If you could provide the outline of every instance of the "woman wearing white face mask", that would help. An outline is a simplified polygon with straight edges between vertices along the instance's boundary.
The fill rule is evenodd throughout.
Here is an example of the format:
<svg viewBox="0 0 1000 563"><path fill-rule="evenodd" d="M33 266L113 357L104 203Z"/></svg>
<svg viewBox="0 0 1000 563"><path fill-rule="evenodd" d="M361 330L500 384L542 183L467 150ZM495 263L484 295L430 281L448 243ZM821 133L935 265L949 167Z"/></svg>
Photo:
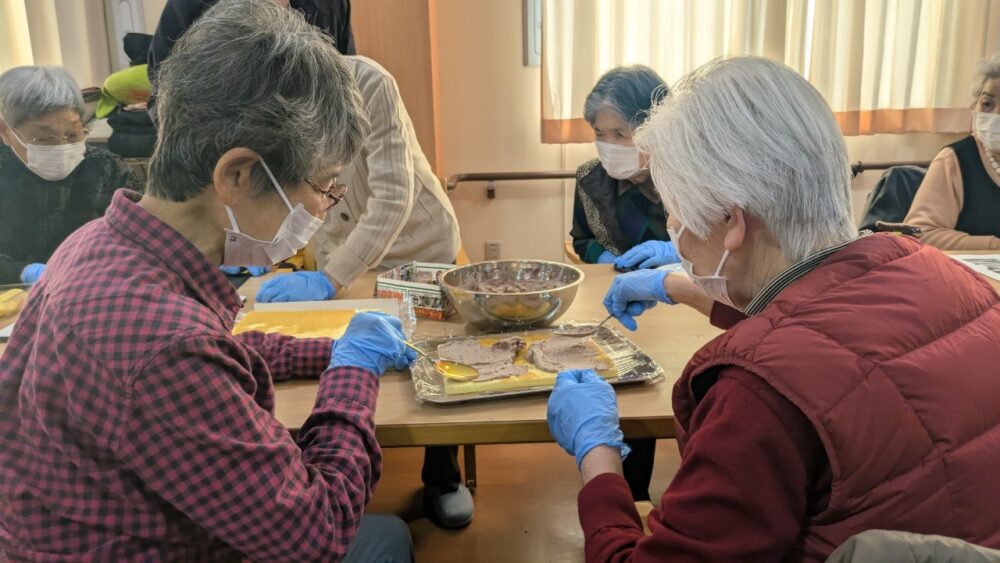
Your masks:
<svg viewBox="0 0 1000 563"><path fill-rule="evenodd" d="M0 232L0 284L35 281L54 250L68 235L87 222L102 216L115 190L121 188L141 190L141 186L121 159L105 149L85 144L86 131L82 123L84 104L77 84L65 70L57 67L14 67L0 76L0 222L4 227Z"/></svg>
<svg viewBox="0 0 1000 563"><path fill-rule="evenodd" d="M647 170L645 158L632 141L633 131L643 122L650 107L669 93L662 79L649 67L637 65L612 69L600 78L585 101L584 116L595 132L598 157L578 167L571 235L576 254L586 263L613 263L634 248L650 255L616 264L624 268L647 267L677 262L671 245L659 244L669 239L665 228L666 217L659 196Z"/></svg>
<svg viewBox="0 0 1000 563"><path fill-rule="evenodd" d="M972 126L973 134L942 149L932 162L913 202L905 222L922 228L922 242L947 250L1000 250L1000 52L982 64L975 81Z"/></svg>
<svg viewBox="0 0 1000 563"><path fill-rule="evenodd" d="M884 233L859 236L851 217L850 172L844 139L824 98L802 76L779 62L753 57L714 60L681 80L637 133L637 142L650 156L650 169L670 213L668 224L690 281L712 302L712 323L726 330L695 353L673 387L672 402L681 463L645 533L622 476L623 449L614 389L594 372L561 372L549 399L548 420L554 439L576 458L584 483L577 499L588 561L823 561L853 534L873 528L953 536L985 547L1000 548L1000 492L994 470L1000 463L1000 380L994 367L999 350L1000 297L984 279L939 251L910 238ZM677 274L644 270L617 275L605 301L609 312L634 324L634 317L659 302L685 301L668 287Z"/></svg>
<svg viewBox="0 0 1000 563"><path fill-rule="evenodd" d="M404 346L401 320L379 313L358 313L338 340L231 331L242 302L218 266L269 266L304 247L328 211L345 193L336 180L342 166L354 158L371 130L353 77L326 34L306 22L301 13L261 0L227 0L212 7L184 34L158 72L159 134L145 195L119 189L104 216L75 231L55 252L18 318L0 366L0 401L6 408L0 440L0 554L15 560L34 560L55 553L74 560L412 561L409 533L401 519L363 514L381 474L381 452L375 435L374 414L381 374L407 368L415 356ZM319 379L315 405L296 438L275 418L275 382L294 378Z"/></svg>

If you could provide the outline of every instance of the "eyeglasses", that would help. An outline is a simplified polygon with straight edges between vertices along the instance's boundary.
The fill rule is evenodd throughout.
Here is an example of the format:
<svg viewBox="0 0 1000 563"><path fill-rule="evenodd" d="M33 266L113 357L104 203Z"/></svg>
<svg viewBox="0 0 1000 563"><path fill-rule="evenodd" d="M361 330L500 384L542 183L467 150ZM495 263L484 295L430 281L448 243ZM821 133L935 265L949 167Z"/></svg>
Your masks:
<svg viewBox="0 0 1000 563"><path fill-rule="evenodd" d="M322 188L312 181L308 179L303 180L313 189L321 194L326 198L325 206L323 207L323 211L328 210L343 200L348 190L346 185L337 183L337 178L334 178L331 183L327 188Z"/></svg>
<svg viewBox="0 0 1000 563"><path fill-rule="evenodd" d="M26 140L27 144L31 144L43 146L56 146L66 144L78 143L82 141L85 141L90 132L89 129L83 128L77 131L64 136L51 135L51 136L34 137Z"/></svg>

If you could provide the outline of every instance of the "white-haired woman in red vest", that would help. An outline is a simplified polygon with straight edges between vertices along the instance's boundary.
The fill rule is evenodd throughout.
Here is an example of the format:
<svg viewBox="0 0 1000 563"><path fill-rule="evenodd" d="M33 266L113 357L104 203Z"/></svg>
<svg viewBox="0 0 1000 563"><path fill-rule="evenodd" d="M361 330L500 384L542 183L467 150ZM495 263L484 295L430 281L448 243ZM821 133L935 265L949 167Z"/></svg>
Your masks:
<svg viewBox="0 0 1000 563"><path fill-rule="evenodd" d="M649 154L651 173L669 214L668 225L689 279L651 269L617 276L604 303L625 325L636 327L636 317L658 302L690 301L692 288L702 292L693 303L727 331L695 353L675 386L673 404L682 464L648 522L653 535L646 537L620 470L624 447L613 389L592 371L562 372L549 401L549 425L555 439L578 460L584 483L578 502L588 561L822 561L848 537L867 529L890 529L954 537L989 547L1000 547L1000 479L1000 367L1000 297L982 278L938 251L911 238L885 234L859 236L851 219L850 174L844 141L826 101L805 79L784 65L766 59L745 57L712 61L682 80L637 133L637 143Z"/></svg>

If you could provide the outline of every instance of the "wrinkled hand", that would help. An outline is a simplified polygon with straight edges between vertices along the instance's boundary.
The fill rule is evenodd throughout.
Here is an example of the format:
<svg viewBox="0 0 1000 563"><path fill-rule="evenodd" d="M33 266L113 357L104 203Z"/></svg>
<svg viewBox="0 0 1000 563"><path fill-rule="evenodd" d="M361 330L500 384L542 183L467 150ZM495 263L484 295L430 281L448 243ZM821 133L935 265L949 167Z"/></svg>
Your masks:
<svg viewBox="0 0 1000 563"><path fill-rule="evenodd" d="M560 446L570 454L575 456L578 468L586 454L596 447L602 445L619 448L624 459L631 450L623 443L623 434L619 427L618 412L615 392L611 386L592 370L568 370L558 374L555 385L548 401L547 419L550 432Z"/></svg>
<svg viewBox="0 0 1000 563"><path fill-rule="evenodd" d="M330 367L353 366L371 371L380 376L389 369L401 370L409 367L416 358L416 352L402 344L405 337L402 331L402 324L399 319L381 312L363 312L355 315L350 322L344 335L335 341L331 353Z"/></svg>
<svg viewBox="0 0 1000 563"><path fill-rule="evenodd" d="M250 275L256 277L262 276L270 271L270 267L264 266L249 266L245 268ZM220 266L220 268L226 275L239 275L244 268L237 266Z"/></svg>
<svg viewBox="0 0 1000 563"><path fill-rule="evenodd" d="M256 301L261 303L282 302L317 301L332 299L336 294L336 290L323 272L313 271L302 271L278 276L265 282L256 296Z"/></svg>
<svg viewBox="0 0 1000 563"><path fill-rule="evenodd" d="M596 263L601 264L614 264L619 257L606 249L598 258Z"/></svg>
<svg viewBox="0 0 1000 563"><path fill-rule="evenodd" d="M28 265L20 272L20 281L25 284L32 284L38 281L45 269L45 263L33 263Z"/></svg>
<svg viewBox="0 0 1000 563"><path fill-rule="evenodd" d="M613 281L604 299L603 303L608 313L616 318L623 326L633 331L637 329L637 323L634 317L638 316L655 305L658 300L668 304L675 304L666 293L664 281L669 272L657 270L640 270L617 275Z"/></svg>
<svg viewBox="0 0 1000 563"><path fill-rule="evenodd" d="M681 262L673 241L647 241L630 249L615 261L615 267L620 270L641 269L647 269Z"/></svg>

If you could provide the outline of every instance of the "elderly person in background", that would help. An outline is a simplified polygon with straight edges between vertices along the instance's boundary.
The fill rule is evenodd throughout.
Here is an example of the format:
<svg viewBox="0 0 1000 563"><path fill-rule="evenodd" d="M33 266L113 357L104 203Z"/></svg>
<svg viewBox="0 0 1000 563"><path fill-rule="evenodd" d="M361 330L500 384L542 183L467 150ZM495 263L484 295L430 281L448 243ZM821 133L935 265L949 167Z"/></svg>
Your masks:
<svg viewBox="0 0 1000 563"><path fill-rule="evenodd" d="M0 284L31 283L37 280L55 249L71 233L86 223L103 215L115 190L119 188L141 190L141 186L120 158L104 149L84 144L87 132L83 124L84 104L78 85L65 70L55 67L24 66L12 68L0 75L0 177L0 245Z"/></svg>
<svg viewBox="0 0 1000 563"><path fill-rule="evenodd" d="M859 236L851 220L850 171L843 137L824 99L804 78L778 62L748 57L713 61L683 79L637 134L637 142L649 155L652 174L670 214L672 237L691 282L713 301L712 321L728 330L696 352L673 389L673 404L682 465L649 520L652 536L646 536L620 470L624 448L613 389L592 371L561 372L549 400L549 426L556 440L577 459L584 483L578 502L588 561L822 561L851 535L873 528L946 535L996 549L1000 544L1000 483L995 474L1000 462L1000 379L992 366L1000 352L1000 297L980 276L934 249L910 238L883 234ZM618 276L608 292L609 313L635 316L659 301L670 304L669 279L680 275L646 269Z"/></svg>
<svg viewBox="0 0 1000 563"><path fill-rule="evenodd" d="M320 561L411 561L408 527L397 518L361 516L380 477L381 456L373 425L379 377L385 370L406 368L414 357L403 346L400 320L376 313L357 314L341 339L300 339L256 332L231 334L241 301L218 265L255 266L277 263L306 245L335 200L331 190L341 167L354 158L369 129L353 77L327 38L293 11L259 0L226 0L207 12L178 44L160 74L160 136L151 162L147 194L117 191L105 216L74 233L56 252L21 313L0 366L0 400L7 410L0 424L0 559ZM315 407L295 438L274 418L274 382L295 377L320 378Z"/></svg>
<svg viewBox="0 0 1000 563"><path fill-rule="evenodd" d="M341 173L337 182L343 182L344 200L336 213L330 213L314 239L318 271L303 271L277 276L265 282L256 296L257 301L264 303L331 299L371 269L396 267L413 261L453 263L461 246L457 219L452 205L423 152L394 78L376 62L364 57L353 56L344 58L356 80L372 126L372 132L365 141L360 153ZM427 448L422 473L425 512L436 525L450 529L465 527L473 520L474 508L471 492L461 481L456 447L437 446Z"/></svg>
<svg viewBox="0 0 1000 563"><path fill-rule="evenodd" d="M976 77L972 122L973 134L943 148L932 162L904 222L922 228L921 242L946 250L1000 250L1000 52L983 63Z"/></svg>
<svg viewBox="0 0 1000 563"><path fill-rule="evenodd" d="M633 143L633 132L645 119L651 106L669 93L662 79L650 68L640 65L611 69L598 80L585 102L584 117L594 130L598 157L578 167L571 235L575 252L586 263L613 263L620 269L649 268L677 262L676 255L666 230L666 217L659 196L647 169L645 157Z"/></svg>

